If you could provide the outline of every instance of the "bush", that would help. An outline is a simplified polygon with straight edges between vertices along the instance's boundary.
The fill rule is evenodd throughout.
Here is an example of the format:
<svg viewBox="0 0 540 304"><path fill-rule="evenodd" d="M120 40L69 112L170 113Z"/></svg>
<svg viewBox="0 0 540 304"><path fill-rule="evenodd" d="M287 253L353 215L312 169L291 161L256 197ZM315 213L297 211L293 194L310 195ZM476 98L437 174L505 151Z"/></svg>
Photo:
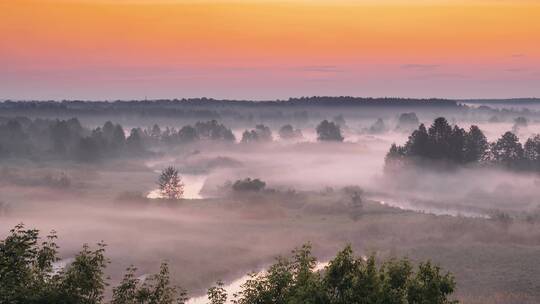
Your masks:
<svg viewBox="0 0 540 304"><path fill-rule="evenodd" d="M257 192L261 191L266 187L266 183L260 180L261 179L255 179L247 178L242 180L238 180L232 185L232 189L235 191L240 192Z"/></svg>
<svg viewBox="0 0 540 304"><path fill-rule="evenodd" d="M282 140L286 140L299 139L303 137L302 132L300 129L294 129L292 125L288 124L283 126L282 126L279 131L279 136Z"/></svg>
<svg viewBox="0 0 540 304"><path fill-rule="evenodd" d="M420 122L416 114L417 113L412 112L410 113L403 113L399 116L398 121L396 128L398 130L408 131L417 127L420 123Z"/></svg>
<svg viewBox="0 0 540 304"><path fill-rule="evenodd" d="M342 137L340 126L333 122L330 122L326 120L324 120L318 125L316 129L319 141L335 141L340 142L344 140L343 135Z"/></svg>

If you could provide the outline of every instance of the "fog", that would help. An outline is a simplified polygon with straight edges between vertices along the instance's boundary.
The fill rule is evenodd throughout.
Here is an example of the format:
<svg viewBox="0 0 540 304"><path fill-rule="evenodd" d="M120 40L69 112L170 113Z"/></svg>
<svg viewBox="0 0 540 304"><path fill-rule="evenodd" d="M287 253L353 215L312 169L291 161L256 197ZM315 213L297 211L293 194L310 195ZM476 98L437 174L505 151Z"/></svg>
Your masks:
<svg viewBox="0 0 540 304"><path fill-rule="evenodd" d="M152 153L136 156L121 156L89 163L75 160L5 158L0 163L0 237L4 238L18 222L48 232L54 230L59 234L60 252L64 263L69 263L84 243L94 244L103 240L107 245L107 254L111 260L107 273L115 283L121 278L126 267L133 264L139 268L138 276L156 272L161 261L169 261L174 281L188 290L191 296L199 296L218 279L236 286L246 272L264 269L274 258L310 241L319 260L325 261L348 242L361 252L374 252L383 256L407 255L414 259L430 258L443 265L458 276L458 297L468 303L482 303L496 294L501 303L537 301L540 294L527 286L537 286L540 269L540 231L536 219L540 212L540 178L536 172L524 172L489 166L462 166L446 170L422 167L403 170L399 175L385 173L385 156L392 144L404 145L412 130L398 129L398 116L406 111L400 109L393 112L387 110L348 116L343 113L346 124L342 128L343 142L317 142L316 125L323 119L331 119L337 113L318 111L321 118L291 125L302 129L303 138L283 140L277 134L282 121L266 122L272 128L273 142L240 143L244 130L253 129L259 121L230 123L236 142L228 143L203 140L183 145L152 144L148 148ZM490 142L495 141L505 132L514 129L513 117L501 122L489 122L483 112L462 114L441 110L430 112L425 110L419 113L419 120L427 126L441 113L452 123L467 129L473 124L479 126ZM169 165L177 168L184 184L184 198L178 201L163 200L157 182L161 171ZM266 190L255 193L235 193L229 185L247 177L260 179L266 183ZM138 125L133 119L125 126L145 128L154 124L177 129L192 122L157 117L150 121L148 117ZM527 125L515 130L522 143L529 137L540 132L540 125L533 116ZM362 207L360 211L353 206L348 188L361 189ZM366 131L382 115L387 128L379 133ZM93 128L103 123L103 117L86 118L82 121L92 121L84 127ZM510 221L500 220L500 214L509 215ZM515 279L514 283L505 285L509 278Z"/></svg>

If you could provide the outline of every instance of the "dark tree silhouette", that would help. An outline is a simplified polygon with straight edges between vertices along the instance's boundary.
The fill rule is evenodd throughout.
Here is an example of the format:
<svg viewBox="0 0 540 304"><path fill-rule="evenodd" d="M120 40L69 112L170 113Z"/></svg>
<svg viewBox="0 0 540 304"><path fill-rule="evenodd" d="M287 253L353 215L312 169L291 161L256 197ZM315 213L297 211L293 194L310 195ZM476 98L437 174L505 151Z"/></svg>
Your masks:
<svg viewBox="0 0 540 304"><path fill-rule="evenodd" d="M117 124L114 128L110 142L113 148L114 149L119 150L117 149L121 149L125 146L126 142L126 139L124 131L121 125Z"/></svg>
<svg viewBox="0 0 540 304"><path fill-rule="evenodd" d="M294 129L293 125L288 124L282 126L279 131L279 136L281 140L289 140L298 139L303 137L302 133L300 129Z"/></svg>
<svg viewBox="0 0 540 304"><path fill-rule="evenodd" d="M237 180L232 186L233 191L244 192L248 191L258 192L262 190L266 187L266 183L257 178L255 179L248 178L241 180Z"/></svg>
<svg viewBox="0 0 540 304"><path fill-rule="evenodd" d="M465 130L455 125L448 140L448 151L447 158L457 163L465 163L465 148L466 136L467 134Z"/></svg>
<svg viewBox="0 0 540 304"><path fill-rule="evenodd" d="M179 130L177 134L177 138L180 143L190 143L198 140L199 138L199 134L198 136L197 131L194 127L190 126L184 126Z"/></svg>
<svg viewBox="0 0 540 304"><path fill-rule="evenodd" d="M131 131L129 136L126 141L126 145L129 150L134 153L139 153L143 151L144 151L143 134L142 130L138 128L133 128Z"/></svg>
<svg viewBox="0 0 540 304"><path fill-rule="evenodd" d="M332 123L333 122L341 128L345 128L346 130L347 126L346 121L343 115L341 114L340 114L336 116L332 119Z"/></svg>
<svg viewBox="0 0 540 304"><path fill-rule="evenodd" d="M375 134L379 134L385 132L386 130L386 126L382 118L378 118L368 129L369 133Z"/></svg>
<svg viewBox="0 0 540 304"><path fill-rule="evenodd" d="M516 118L515 117L514 124L512 130L512 132L517 133L519 132L520 128L525 128L528 126L528 122L527 118L521 116Z"/></svg>
<svg viewBox="0 0 540 304"><path fill-rule="evenodd" d="M384 171L388 173L393 173L397 172L404 167L408 157L411 157L406 153L406 149L393 143L385 157L385 164Z"/></svg>
<svg viewBox="0 0 540 304"><path fill-rule="evenodd" d="M241 143L253 143L258 142L259 139L258 136L257 132L254 130L245 130L242 135Z"/></svg>
<svg viewBox="0 0 540 304"><path fill-rule="evenodd" d="M518 137L514 133L510 132L506 132L505 134L494 143L492 144L491 149L491 156L492 160L498 163L502 164L506 166L514 166L523 159L524 152L521 144Z"/></svg>
<svg viewBox="0 0 540 304"><path fill-rule="evenodd" d="M235 137L231 130L225 127L224 125L220 124L215 120L213 120L206 122L197 122L194 126L200 139L211 140L235 141Z"/></svg>
<svg viewBox="0 0 540 304"><path fill-rule="evenodd" d="M412 112L410 113L404 113L400 114L396 128L397 130L408 131L417 127L420 123L416 113Z"/></svg>
<svg viewBox="0 0 540 304"><path fill-rule="evenodd" d="M540 161L540 135L537 134L527 140L524 146L524 155L527 160L534 162Z"/></svg>
<svg viewBox="0 0 540 304"><path fill-rule="evenodd" d="M264 142L269 142L273 140L272 135L272 133L269 127L268 127L264 125L260 124L256 126L254 130L247 130L243 133L241 141L243 143Z"/></svg>
<svg viewBox="0 0 540 304"><path fill-rule="evenodd" d="M428 130L429 140L429 146L428 157L435 159L440 159L447 158L450 148L450 139L452 135L452 127L448 123L446 119L442 117L436 119Z"/></svg>
<svg viewBox="0 0 540 304"><path fill-rule="evenodd" d="M269 127L261 124L257 125L256 124L255 131L257 132L259 140L261 141L268 142L273 140L272 133L272 132Z"/></svg>
<svg viewBox="0 0 540 304"><path fill-rule="evenodd" d="M425 127L424 124L420 124L419 128L412 133L404 147L405 152L408 156L425 157L429 157L429 151L430 147L429 136ZM394 148L394 155L398 151L394 144L393 150Z"/></svg>
<svg viewBox="0 0 540 304"><path fill-rule="evenodd" d="M447 164L461 164L485 162L495 164L502 164L516 168L523 168L522 164L524 151L515 134L508 132L495 143L489 144L483 132L476 126L471 126L468 132L458 126L451 127L445 118L436 118L428 131L422 123L417 130L413 131L405 145L401 147L393 144L388 152L385 160L386 164L385 169L393 171L398 170L403 166L409 164L420 165L424 164L431 165L434 161ZM530 139L528 148L529 154L534 155L535 139Z"/></svg>
<svg viewBox="0 0 540 304"><path fill-rule="evenodd" d="M465 162L477 162L485 159L489 148L489 144L484 134L476 125L472 125L469 130L465 137L464 156Z"/></svg>
<svg viewBox="0 0 540 304"><path fill-rule="evenodd" d="M77 159L83 161L88 162L97 160L100 156L101 151L99 145L93 137L86 137L80 139L77 149Z"/></svg>
<svg viewBox="0 0 540 304"><path fill-rule="evenodd" d="M162 133L160 128L159 125L155 124L154 125L152 128L150 135L151 137L159 139L160 138Z"/></svg>
<svg viewBox="0 0 540 304"><path fill-rule="evenodd" d="M333 122L330 122L326 120L324 120L318 125L316 129L319 141L336 141L340 142L344 140L343 136L341 134L341 130L339 126Z"/></svg>

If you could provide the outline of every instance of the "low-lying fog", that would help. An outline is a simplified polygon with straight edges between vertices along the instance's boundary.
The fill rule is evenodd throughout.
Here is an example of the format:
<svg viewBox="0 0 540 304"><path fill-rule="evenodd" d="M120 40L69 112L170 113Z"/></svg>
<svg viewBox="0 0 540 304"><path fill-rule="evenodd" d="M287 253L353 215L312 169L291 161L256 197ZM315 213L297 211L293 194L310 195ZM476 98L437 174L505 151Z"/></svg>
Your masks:
<svg viewBox="0 0 540 304"><path fill-rule="evenodd" d="M532 252L539 252L540 235L529 231L527 226L503 227L491 224L488 219L494 212L504 211L510 214L536 213L540 205L540 180L537 175L489 169L463 168L449 172L415 171L397 180L384 175L384 157L392 143L404 144L409 133L392 131L376 135L363 134L353 130L345 131L345 143L317 143L313 132L305 129L303 141L228 145L201 143L160 152L151 158L116 160L93 164L66 162L42 163L25 162L3 163L0 173L0 237L4 237L15 224L22 222L45 232L53 230L58 232L62 258L72 258L83 243L93 244L102 240L108 244L107 252L112 262L107 270L113 281L118 281L127 265L136 264L141 275L157 271L160 261L169 260L175 281L197 296L219 278L229 283L248 271L263 269L277 255L287 253L295 247L309 241L313 243L316 255L323 261L349 241L360 250L380 252L389 255L401 253L424 258L429 253L465 281L463 294L475 293L465 285L472 279L466 268L474 266L461 256L463 246L476 250L484 246L533 246L525 254L530 260L530 272L539 271L540 255L533 256ZM340 190L347 186L358 186L363 189L363 200L412 210L440 215L469 216L474 218L422 215L389 208L370 207L374 212L352 221ZM160 201L156 182L161 170L169 165L180 169L185 185L185 200L175 203ZM246 198L227 194L223 185L245 177L260 178L279 193ZM489 140L494 140L512 128L512 123L480 124ZM70 180L69 187L58 187L39 182L44 176L66 174ZM518 131L522 139L539 131L537 123ZM488 286L494 290L499 287L500 280ZM499 262L487 259L488 268Z"/></svg>

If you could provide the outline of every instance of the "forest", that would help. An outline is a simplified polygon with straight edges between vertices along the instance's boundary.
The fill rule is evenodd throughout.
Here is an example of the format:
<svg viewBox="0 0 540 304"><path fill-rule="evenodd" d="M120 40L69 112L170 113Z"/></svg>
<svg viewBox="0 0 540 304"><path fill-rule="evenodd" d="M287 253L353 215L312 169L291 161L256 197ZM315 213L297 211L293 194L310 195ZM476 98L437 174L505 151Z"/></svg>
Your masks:
<svg viewBox="0 0 540 304"><path fill-rule="evenodd" d="M489 143L483 132L475 125L470 126L468 132L456 125L452 127L444 117L436 118L428 130L422 123L409 137L404 146L392 145L386 157L386 164L390 170L398 169L401 165L414 163L416 165L429 161L431 166L435 162L458 165L465 165L470 164L498 166L520 170L529 170L536 171L540 169L540 135L536 134L531 137L522 145L518 137L511 131L506 132L494 142ZM518 119L517 124L527 124Z"/></svg>
<svg viewBox="0 0 540 304"><path fill-rule="evenodd" d="M215 141L225 143L236 143L236 137L230 129L214 120L201 122L183 126L179 129L166 127L163 131L157 123L150 128L132 128L126 137L127 131L121 125L107 121L103 126L92 129L84 128L76 117L67 120L31 119L24 117L17 117L0 124L0 157L7 158L13 157L18 158L38 159L49 158L66 158L82 161L93 161L104 158L135 156L139 156L150 153L150 147L161 145L171 146L188 144L199 141ZM266 125L258 124L251 130L245 130L239 143L268 142L273 140L272 131ZM325 120L317 127L318 139L324 141L343 141L340 128L336 123ZM283 140L302 139L302 131L288 124L281 127L277 135Z"/></svg>

